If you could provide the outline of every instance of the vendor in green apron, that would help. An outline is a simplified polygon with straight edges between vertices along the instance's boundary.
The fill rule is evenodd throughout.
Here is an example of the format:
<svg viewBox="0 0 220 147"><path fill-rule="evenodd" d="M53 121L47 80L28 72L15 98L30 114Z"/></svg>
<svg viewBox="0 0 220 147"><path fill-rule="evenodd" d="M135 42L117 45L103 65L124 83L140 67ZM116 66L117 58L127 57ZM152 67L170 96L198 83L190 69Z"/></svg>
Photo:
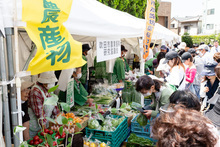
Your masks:
<svg viewBox="0 0 220 147"><path fill-rule="evenodd" d="M145 111L144 115L148 118L152 117L155 118L159 113L159 108L167 104L169 104L169 98L170 96L174 91L168 87L162 84L164 83L161 81L155 76L150 75L150 76L145 75L145 76L140 77L136 83L136 89L137 91L142 93L145 97L150 96L153 102L151 105L144 107Z"/></svg>
<svg viewBox="0 0 220 147"><path fill-rule="evenodd" d="M98 83L104 83L104 79L108 79L107 80L109 79L109 75L106 71L106 61L98 62L97 61L97 56L95 56L94 62L95 74L95 78Z"/></svg>
<svg viewBox="0 0 220 147"><path fill-rule="evenodd" d="M82 73L82 78L81 76L80 81L86 90L88 90L88 86L87 75L87 63L83 65L81 69ZM82 47L82 55L83 53L82 57L86 62L87 60L86 56L88 55L88 51L91 49L89 45L90 44L83 44Z"/></svg>
<svg viewBox="0 0 220 147"><path fill-rule="evenodd" d="M85 88L84 88L82 84L79 80L80 79L82 75L81 70L81 68L75 68L77 69L73 72L74 84L74 99L75 103L81 106L85 104L86 103L87 103L91 104L93 101L94 100L90 98L88 99L87 100L88 93Z"/></svg>
<svg viewBox="0 0 220 147"><path fill-rule="evenodd" d="M148 75L154 75L154 70L153 61L158 59L155 58L151 58L151 59L145 62L145 74Z"/></svg>
<svg viewBox="0 0 220 147"><path fill-rule="evenodd" d="M129 72L130 69L128 64L125 58L124 58L128 50L126 49L125 48L122 44L121 47L121 57L120 57L116 59L113 71L112 77L112 81L113 85L115 83L122 83L125 79L125 72Z"/></svg>
<svg viewBox="0 0 220 147"><path fill-rule="evenodd" d="M55 106L47 105L43 106L44 101L49 98L52 97L57 96L55 95L52 96L48 91L50 88L54 87L55 82L57 82L57 79L53 71L50 72L47 72L41 73L36 83L32 88L30 93L30 97L28 102L29 106L28 111L30 118L30 127L29 131L30 135L30 138L34 137L38 132L40 129L41 131L41 126L45 126L43 127L45 128L49 127L49 123L45 117L56 117L59 112L60 112L57 106ZM42 119L39 121L40 118L44 117L43 122Z"/></svg>

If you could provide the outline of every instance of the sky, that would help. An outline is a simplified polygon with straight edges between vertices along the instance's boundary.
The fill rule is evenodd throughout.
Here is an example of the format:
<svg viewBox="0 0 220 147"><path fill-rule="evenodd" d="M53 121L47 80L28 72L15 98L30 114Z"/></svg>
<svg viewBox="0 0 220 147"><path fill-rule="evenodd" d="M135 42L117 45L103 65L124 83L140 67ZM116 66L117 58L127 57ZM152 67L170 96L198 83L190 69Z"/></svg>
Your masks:
<svg viewBox="0 0 220 147"><path fill-rule="evenodd" d="M177 16L179 17L192 16L202 15L202 1L204 0L161 0L163 1L167 1L172 2L171 7L171 17L175 17Z"/></svg>

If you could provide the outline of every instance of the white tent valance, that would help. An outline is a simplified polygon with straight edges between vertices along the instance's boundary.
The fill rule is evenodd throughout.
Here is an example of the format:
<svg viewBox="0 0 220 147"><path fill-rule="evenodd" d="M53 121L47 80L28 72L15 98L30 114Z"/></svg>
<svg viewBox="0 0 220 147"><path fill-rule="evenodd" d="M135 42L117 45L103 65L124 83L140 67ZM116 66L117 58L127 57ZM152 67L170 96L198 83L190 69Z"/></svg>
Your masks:
<svg viewBox="0 0 220 147"><path fill-rule="evenodd" d="M71 34L87 36L94 37L105 37L126 38L141 37L144 35L145 25L145 20L137 18L127 13L119 11L115 9L109 7L95 0L73 0L72 8L70 13L69 18L64 24L67 28ZM0 8L3 18L3 23L4 27L13 27L14 0L0 0ZM180 37L176 34L161 25L156 23L154 31L153 38L158 40L161 39L168 42L175 40L180 41ZM22 5L21 0L17 0L17 26L21 27L25 26L25 23L21 21L22 17Z"/></svg>

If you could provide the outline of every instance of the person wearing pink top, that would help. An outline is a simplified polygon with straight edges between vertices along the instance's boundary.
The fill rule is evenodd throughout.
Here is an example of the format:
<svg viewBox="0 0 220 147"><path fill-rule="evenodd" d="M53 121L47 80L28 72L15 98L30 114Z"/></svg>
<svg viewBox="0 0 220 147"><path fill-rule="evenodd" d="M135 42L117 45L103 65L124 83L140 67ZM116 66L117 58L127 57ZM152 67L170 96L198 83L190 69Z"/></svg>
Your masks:
<svg viewBox="0 0 220 147"><path fill-rule="evenodd" d="M187 89L189 90L193 93L196 94L195 90L193 86L193 82L195 78L197 70L196 71L196 67L193 63L193 59L192 55L188 52L185 52L181 57L183 62L187 67L185 72L186 76L186 91Z"/></svg>

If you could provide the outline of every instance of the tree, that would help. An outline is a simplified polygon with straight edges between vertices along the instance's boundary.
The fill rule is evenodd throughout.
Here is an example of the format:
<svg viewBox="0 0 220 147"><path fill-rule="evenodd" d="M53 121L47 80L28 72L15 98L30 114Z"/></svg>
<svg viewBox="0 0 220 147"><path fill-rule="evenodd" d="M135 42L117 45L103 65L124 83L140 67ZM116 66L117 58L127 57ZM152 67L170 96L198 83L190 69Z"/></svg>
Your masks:
<svg viewBox="0 0 220 147"><path fill-rule="evenodd" d="M184 35L182 37L182 42L185 42L188 48L189 46L191 48L193 45L193 41L191 35L190 37L188 33L184 33Z"/></svg>
<svg viewBox="0 0 220 147"><path fill-rule="evenodd" d="M121 11L126 12L136 17L141 18L145 18L145 11L147 3L147 1L145 0L97 0L100 2L108 6ZM158 21L158 17L157 14L159 6L159 4L157 0L155 0L155 6L156 14L155 12L156 17L156 21Z"/></svg>

